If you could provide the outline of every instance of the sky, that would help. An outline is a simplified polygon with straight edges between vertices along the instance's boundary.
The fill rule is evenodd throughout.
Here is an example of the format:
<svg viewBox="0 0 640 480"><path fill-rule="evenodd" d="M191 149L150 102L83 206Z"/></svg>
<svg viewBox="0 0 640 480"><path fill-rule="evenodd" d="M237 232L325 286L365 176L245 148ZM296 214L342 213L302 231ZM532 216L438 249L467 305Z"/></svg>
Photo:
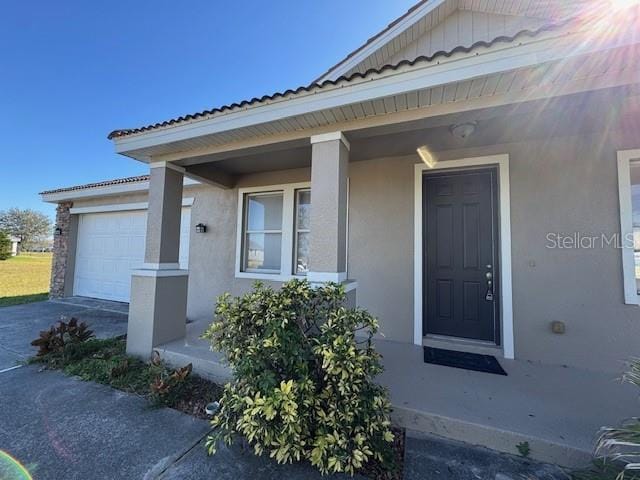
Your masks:
<svg viewBox="0 0 640 480"><path fill-rule="evenodd" d="M115 154L107 135L114 129L141 126L228 103L306 85L409 8L417 0L243 0L225 1L203 0L93 0L16 0L0 4L0 211L12 207L36 209L54 218L54 207L41 201L38 193L43 190L147 173L144 164Z"/></svg>

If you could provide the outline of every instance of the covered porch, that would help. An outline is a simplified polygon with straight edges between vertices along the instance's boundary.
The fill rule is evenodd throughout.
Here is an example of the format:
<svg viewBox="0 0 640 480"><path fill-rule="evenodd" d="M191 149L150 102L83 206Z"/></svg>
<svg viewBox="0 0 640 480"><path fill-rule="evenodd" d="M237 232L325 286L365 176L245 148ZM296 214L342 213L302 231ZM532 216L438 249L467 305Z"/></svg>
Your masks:
<svg viewBox="0 0 640 480"><path fill-rule="evenodd" d="M604 178L615 179L615 165L604 162L618 150L633 147L633 128L640 104L637 87L620 87L453 113L392 124L316 134L309 137L203 155L180 153L181 159L150 162L151 172L145 265L133 273L129 351L146 357L154 347L185 336L185 320L210 320L216 296L226 292L238 295L248 290L256 279L275 285L294 278L305 278L314 283L331 281L345 284L351 304L366 308L380 319L383 334L390 340L438 347L442 339L464 338L457 346L508 359L530 359L547 363L579 365L586 352L581 352L578 339L550 335L549 324L558 317L565 320L582 315L566 304L559 315L556 304L541 305L534 298L553 298L539 282L544 278L559 278L550 255L564 262L567 258L545 247L546 233L573 229L564 208L582 208L583 187L590 189ZM429 329L426 273L429 246L440 237L427 239L427 208L423 179L430 173L471 174L487 170L495 183L490 208L494 215L469 226L493 225L484 258L478 254L476 303L496 305L485 317L494 327L488 335L462 330L450 332ZM205 231L192 235L188 271L177 268L182 183L185 175L202 181L195 194L191 222ZM602 370L620 369L616 352L610 352L607 365L589 367ZM264 198L275 197L275 227L270 223ZM617 231L615 213L607 211L603 230ZM566 288L580 303L585 289L574 290L568 278ZM570 341L571 361L560 348L545 347ZM549 185L555 192L546 204L538 194ZM558 211L554 222L547 222L550 207ZM615 104L615 116L598 115ZM262 218L253 226L254 205ZM602 190L603 198L610 199L615 190ZM444 247L454 237L441 237ZM579 214L592 215L596 211L587 209ZM166 154L159 157L170 159L179 154ZM299 193L307 193L302 206ZM601 337L594 330L592 342ZM514 284L515 275L525 280ZM532 182L536 174L542 183Z"/></svg>
<svg viewBox="0 0 640 480"><path fill-rule="evenodd" d="M225 189L207 185L202 188L229 193L228 200L195 200L193 223L206 222L212 236L196 235L192 242L188 289L180 316L161 305L152 322L177 327L171 337L150 339L147 344L176 366L193 362L195 371L219 381L226 381L230 374L220 353L212 351L200 335L212 319L213 293L206 308L193 307L187 315L187 303L212 291L246 292L256 277L276 285L294 276L295 261L289 256L290 275L245 275L241 265L242 199L247 191L274 191L273 185L294 185L312 189L311 244L307 277L313 282L335 281L348 283L352 302L379 315L384 335L376 343L386 370L379 379L390 391L396 423L410 430L434 434L515 454L519 443L528 442L534 458L568 467L588 463L599 428L637 414L637 396L633 388L618 382L625 355L602 348L599 356L592 355L605 335L599 328L616 328L614 318L607 326L598 321L621 301L621 288L603 298L599 280L593 276L594 261L606 273L618 276L619 251L603 252L596 259L585 252L567 261L566 252L553 252L544 246L544 232L573 227L567 213L571 212L578 223L598 217L604 230L617 229L615 151L633 146L632 132L639 105L637 89L617 88L506 107L496 107L408 122L398 125L324 134L299 142L290 142L233 153L232 158L207 157L208 162L179 161L182 175L191 175L196 165L202 181L219 178L222 167L230 180ZM513 304L510 313L501 295L500 342L491 343L430 336L421 320L423 287L415 287L422 264L414 253L423 247L416 218L416 191L421 188L422 172L432 170L415 151L426 143L443 172L492 167L504 174L503 155L509 157L510 172L502 180L510 186L508 210L501 210L500 217L510 219L512 245L506 246L513 255L512 266L500 271L498 281L512 283ZM506 377L423 363L423 345L494 354L507 373ZM227 257L222 275L210 275L209 260L198 250ZM475 132L463 138L452 133L451 125L473 124ZM152 189L165 190L165 183L153 181L154 170L176 171L173 165L152 166ZM568 333L552 333L549 323L560 317L566 322ZM183 300L171 290L155 299L163 305ZM598 115L614 102L619 106L615 118ZM583 187L596 199L583 212ZM636 318L636 313L619 306L619 320ZM488 163L459 162L463 159L489 158ZM584 296L588 292L601 291L591 304ZM604 203L613 207L603 212L592 206ZM231 239L219 230L235 228ZM583 277L569 270L585 266ZM138 321L135 315L130 317L130 330ZM572 301L560 300L558 290ZM281 252L293 252L291 243ZM189 323L176 321L188 317Z"/></svg>

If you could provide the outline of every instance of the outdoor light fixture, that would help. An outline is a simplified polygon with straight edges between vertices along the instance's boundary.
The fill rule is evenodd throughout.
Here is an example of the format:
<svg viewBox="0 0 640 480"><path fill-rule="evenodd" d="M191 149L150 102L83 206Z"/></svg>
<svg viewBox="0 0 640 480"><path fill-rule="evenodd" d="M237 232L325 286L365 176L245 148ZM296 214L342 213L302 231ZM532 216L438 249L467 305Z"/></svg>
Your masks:
<svg viewBox="0 0 640 480"><path fill-rule="evenodd" d="M417 152L420 157L425 164L430 168L435 168L437 161L432 155L426 146L422 146L417 149Z"/></svg>
<svg viewBox="0 0 640 480"><path fill-rule="evenodd" d="M207 228L205 224L200 223L196 225L196 233L206 233Z"/></svg>
<svg viewBox="0 0 640 480"><path fill-rule="evenodd" d="M61 236L62 234L62 229L59 227L55 227L54 234L56 236Z"/></svg>
<svg viewBox="0 0 640 480"><path fill-rule="evenodd" d="M475 122L467 122L459 124L453 125L450 128L451 133L456 137L463 140L470 136L476 131L477 125Z"/></svg>

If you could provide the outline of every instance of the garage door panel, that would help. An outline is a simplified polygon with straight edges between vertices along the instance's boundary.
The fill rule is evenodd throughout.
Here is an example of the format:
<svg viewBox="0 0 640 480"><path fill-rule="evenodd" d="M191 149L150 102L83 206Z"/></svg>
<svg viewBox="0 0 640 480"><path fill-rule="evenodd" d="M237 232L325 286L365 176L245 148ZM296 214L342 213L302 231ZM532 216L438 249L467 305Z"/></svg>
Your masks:
<svg viewBox="0 0 640 480"><path fill-rule="evenodd" d="M130 297L131 270L143 267L144 259L147 211L128 211L79 215L74 284L74 295L128 302ZM181 268L188 269L190 226L190 209L184 207L182 211L179 260Z"/></svg>

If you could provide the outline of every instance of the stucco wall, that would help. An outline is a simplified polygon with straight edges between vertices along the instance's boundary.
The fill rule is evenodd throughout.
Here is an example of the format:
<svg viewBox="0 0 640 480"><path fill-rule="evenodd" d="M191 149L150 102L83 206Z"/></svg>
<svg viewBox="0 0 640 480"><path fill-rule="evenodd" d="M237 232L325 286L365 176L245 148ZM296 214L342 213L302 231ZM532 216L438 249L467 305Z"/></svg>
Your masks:
<svg viewBox="0 0 640 480"><path fill-rule="evenodd" d="M613 247L584 250L553 250L547 248L547 233L613 234L619 231L616 150L638 147L632 138L623 139L614 133L602 133L543 139L436 153L440 161L500 153L510 154L512 227L513 295L516 358L609 371L622 371L625 359L640 355L640 308L623 304L621 252ZM413 240L414 164L420 160L414 155L355 162L349 164L350 187L348 276L358 281L357 303L379 317L382 331L388 339L411 343L413 334ZM191 232L188 316L192 321L212 318L216 296L228 291L235 295L249 290L253 280L234 278L238 189L223 190L205 185L186 189L185 196L195 198L191 215L191 224L204 223L209 227L205 234ZM245 176L241 179L239 187L310 181L310 170L305 168ZM146 197L137 195L91 201L97 203L109 203L146 201ZM565 335L554 335L550 329L550 321L564 321L567 327Z"/></svg>
<svg viewBox="0 0 640 480"><path fill-rule="evenodd" d="M609 371L621 371L626 358L640 355L640 309L624 305L620 251L612 247L576 250L548 249L547 233L595 235L619 232L619 219L616 150L631 148L630 141L602 133L589 135L557 138L438 153L439 161L500 153L510 154L513 296L516 358ZM351 172L349 276L358 280L358 303L380 317L381 327L387 338L408 342L412 341L413 315L413 169L416 158L411 156L352 163ZM549 323L555 320L564 321L567 327L565 335L552 334Z"/></svg>

